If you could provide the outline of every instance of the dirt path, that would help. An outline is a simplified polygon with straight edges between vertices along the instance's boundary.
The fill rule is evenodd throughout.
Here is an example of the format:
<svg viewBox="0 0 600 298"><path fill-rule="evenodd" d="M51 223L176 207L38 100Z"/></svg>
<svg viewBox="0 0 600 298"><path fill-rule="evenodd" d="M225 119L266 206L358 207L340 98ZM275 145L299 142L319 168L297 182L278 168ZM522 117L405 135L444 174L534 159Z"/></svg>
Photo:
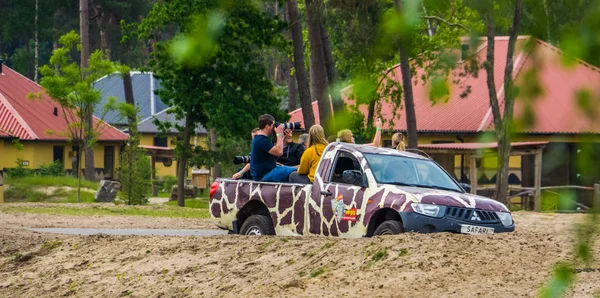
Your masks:
<svg viewBox="0 0 600 298"><path fill-rule="evenodd" d="M163 218L159 217L129 216L70 216L46 214L39 214L17 213L12 214L0 213L0 227L21 228L109 228L114 229L125 228L130 229L134 228L147 229L215 229L215 225L208 219Z"/></svg>
<svg viewBox="0 0 600 298"><path fill-rule="evenodd" d="M581 220L584 216L576 214L537 214L520 212L515 214L517 229L515 233L477 236L450 234L405 234L389 237L358 239L341 239L321 237L249 237L233 235L209 237L199 237L73 236L60 236L30 232L18 227L31 225L40 215L18 216L8 220L0 213L0 292L0 297L33 296L51 296L112 297L129 295L133 297L420 297L533 297L541 284L547 281L553 264L572 255L571 228L573 223ZM574 297L592 297L600 294L600 271L576 273L577 283L568 295ZM134 222L140 226L186 225L187 220L140 218ZM46 225L61 225L72 221L71 217L41 216ZM97 225L120 222L127 225L127 219L99 218ZM600 245L596 243L593 254L599 258ZM94 217L83 221L92 227ZM598 270L596 263L590 266Z"/></svg>

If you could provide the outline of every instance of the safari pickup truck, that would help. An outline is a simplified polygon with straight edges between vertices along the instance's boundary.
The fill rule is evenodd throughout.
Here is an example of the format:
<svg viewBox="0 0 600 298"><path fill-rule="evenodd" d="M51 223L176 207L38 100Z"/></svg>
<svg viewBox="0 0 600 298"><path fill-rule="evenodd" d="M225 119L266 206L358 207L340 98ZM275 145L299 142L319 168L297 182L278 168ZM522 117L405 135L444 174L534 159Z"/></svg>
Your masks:
<svg viewBox="0 0 600 298"><path fill-rule="evenodd" d="M313 235L336 236L349 238L410 232L449 232L475 234L487 234L514 231L514 222L506 206L494 200L466 193L464 189L441 167L431 159L421 155L404 151L343 143L332 143L327 146L318 165L313 184L276 183L216 178L210 189L210 209L211 217L219 227L236 234L253 235Z"/></svg>

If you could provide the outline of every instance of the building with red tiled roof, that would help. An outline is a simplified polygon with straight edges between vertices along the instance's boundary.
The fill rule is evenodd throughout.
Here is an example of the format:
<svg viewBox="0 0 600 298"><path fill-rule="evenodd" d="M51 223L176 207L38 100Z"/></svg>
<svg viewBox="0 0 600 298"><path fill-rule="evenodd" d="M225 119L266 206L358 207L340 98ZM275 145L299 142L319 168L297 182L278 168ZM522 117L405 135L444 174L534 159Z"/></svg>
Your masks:
<svg viewBox="0 0 600 298"><path fill-rule="evenodd" d="M600 160L600 105L594 104L581 108L576 94L581 90L588 90L592 102L597 101L600 96L600 69L576 59L571 67L564 67L562 61L565 55L559 49L545 42L525 36L519 36L515 50L513 79L519 86L532 86L526 81L528 70L537 69L539 84L544 92L534 100L518 97L515 104L515 120L520 123L526 111L533 111L535 117L532 126L520 126L514 141L550 141L544 152L543 167L543 185L563 185L567 184L588 185L594 181L600 180L600 170L595 170L584 178L573 161L577 159L584 146L591 146ZM477 76L460 77L458 74L464 66L460 60L449 79L450 91L449 97L439 100L434 105L429 97L429 85L424 83L419 79L424 73L423 69L417 67L413 82L413 87L419 144L474 142L482 141L481 137L487 132L493 132L493 120L486 81L487 75L484 69L480 67ZM495 63L494 68L496 92L503 108L504 92L503 84L505 63L508 46L508 37L495 37ZM381 99L379 103L382 119L386 120L384 127L388 132L406 132L405 110L397 111L392 127L390 123L395 107ZM511 172L520 176L521 164L533 162L525 158L513 157L510 164ZM495 181L495 159L491 158L481 166L488 169L480 172ZM473 51L480 63L485 60L487 45L486 39L482 39L480 45ZM400 66L396 65L390 71L388 76L397 82L401 82ZM463 176L465 166L457 155L455 166L457 177ZM301 108L290 113L291 121L303 121ZM351 86L341 91L347 104L353 103L348 96L353 91ZM313 108L316 123L319 123L318 105L314 101ZM530 40L533 45L531 51L524 50L524 44ZM367 106L362 104L358 109L367 116ZM384 137L384 144L390 142L391 133ZM467 89L471 91L464 97ZM454 83L457 78L460 82Z"/></svg>
<svg viewBox="0 0 600 298"><path fill-rule="evenodd" d="M32 169L36 169L45 164L60 161L68 172L72 171L72 159L75 155L76 147L69 142L68 126L59 104L46 95L42 87L8 67L1 64L0 79L0 140L0 171L15 166L17 159L22 159L24 166ZM100 128L95 147L95 158L96 176L101 179L106 176L113 177L118 164L118 154L122 145L128 139L128 135L94 117L94 125ZM41 98L27 99L30 93L41 94ZM23 148L18 148L14 144L13 140L18 140ZM82 169L84 164L83 159L81 163Z"/></svg>

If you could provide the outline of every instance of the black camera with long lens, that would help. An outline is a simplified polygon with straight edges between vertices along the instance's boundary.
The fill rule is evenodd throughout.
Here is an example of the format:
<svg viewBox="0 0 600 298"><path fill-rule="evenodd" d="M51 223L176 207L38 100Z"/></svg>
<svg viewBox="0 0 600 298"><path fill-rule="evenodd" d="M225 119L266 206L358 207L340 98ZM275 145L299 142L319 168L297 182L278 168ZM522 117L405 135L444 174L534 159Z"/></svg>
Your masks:
<svg viewBox="0 0 600 298"><path fill-rule="evenodd" d="M235 156L233 159L233 164L243 164L250 163L250 156Z"/></svg>
<svg viewBox="0 0 600 298"><path fill-rule="evenodd" d="M293 130L300 129L301 127L301 122L295 122L285 123L275 122L275 126L273 127L278 127L279 125L283 125L283 129L289 129Z"/></svg>

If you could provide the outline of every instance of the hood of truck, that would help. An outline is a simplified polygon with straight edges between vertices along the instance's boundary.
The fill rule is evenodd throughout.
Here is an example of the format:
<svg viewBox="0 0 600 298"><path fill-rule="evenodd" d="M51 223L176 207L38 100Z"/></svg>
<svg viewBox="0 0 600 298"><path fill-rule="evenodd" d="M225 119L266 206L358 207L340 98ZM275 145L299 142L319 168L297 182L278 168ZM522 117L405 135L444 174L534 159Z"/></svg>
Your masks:
<svg viewBox="0 0 600 298"><path fill-rule="evenodd" d="M478 209L496 211L509 212L508 208L503 204L495 200L480 196L467 193L461 193L450 191L418 187L395 186L407 194L408 199L409 197L414 202L418 202L428 204ZM407 208L412 209L408 203Z"/></svg>

